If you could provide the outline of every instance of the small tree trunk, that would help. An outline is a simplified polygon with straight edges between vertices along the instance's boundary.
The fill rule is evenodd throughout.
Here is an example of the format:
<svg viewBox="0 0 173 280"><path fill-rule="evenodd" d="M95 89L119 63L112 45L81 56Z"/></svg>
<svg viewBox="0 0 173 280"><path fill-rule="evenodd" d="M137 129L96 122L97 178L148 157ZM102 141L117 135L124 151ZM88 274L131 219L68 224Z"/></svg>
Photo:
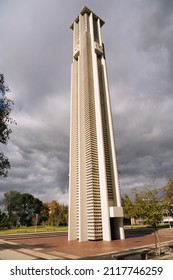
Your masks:
<svg viewBox="0 0 173 280"><path fill-rule="evenodd" d="M158 245L158 254L160 257L161 253L161 247L160 240L158 232L158 230L156 227L156 234Z"/></svg>
<svg viewBox="0 0 173 280"><path fill-rule="evenodd" d="M157 240L156 231L154 227L154 235L155 247L155 251L156 255L158 255L158 251Z"/></svg>
<svg viewBox="0 0 173 280"><path fill-rule="evenodd" d="M161 247L160 240L157 227L155 224L154 228L154 232L155 242L155 247L156 255L160 256L161 254Z"/></svg>

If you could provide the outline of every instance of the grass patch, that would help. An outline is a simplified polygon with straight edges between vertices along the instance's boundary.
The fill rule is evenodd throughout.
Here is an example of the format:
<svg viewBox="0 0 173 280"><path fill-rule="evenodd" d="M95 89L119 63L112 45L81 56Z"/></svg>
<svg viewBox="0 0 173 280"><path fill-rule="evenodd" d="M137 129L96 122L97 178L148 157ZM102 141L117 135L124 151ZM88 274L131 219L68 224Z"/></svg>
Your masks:
<svg viewBox="0 0 173 280"><path fill-rule="evenodd" d="M152 226L148 225L125 225L124 228L127 229L137 229L148 228L152 228ZM169 224L167 223L163 223L161 224L157 224L157 228L160 229L165 228L169 228ZM173 227L173 223L171 221L171 227Z"/></svg>
<svg viewBox="0 0 173 280"><path fill-rule="evenodd" d="M144 225L140 224L142 225L125 225L124 228L127 229L131 229L134 228L132 229L144 228L148 228L152 227L148 225Z"/></svg>
<svg viewBox="0 0 173 280"><path fill-rule="evenodd" d="M30 226L32 227L15 228L11 229L4 229L0 230L0 234L15 234L26 233L43 232L48 232L59 231L63 231L67 230L67 226L37 226L37 228L34 226Z"/></svg>

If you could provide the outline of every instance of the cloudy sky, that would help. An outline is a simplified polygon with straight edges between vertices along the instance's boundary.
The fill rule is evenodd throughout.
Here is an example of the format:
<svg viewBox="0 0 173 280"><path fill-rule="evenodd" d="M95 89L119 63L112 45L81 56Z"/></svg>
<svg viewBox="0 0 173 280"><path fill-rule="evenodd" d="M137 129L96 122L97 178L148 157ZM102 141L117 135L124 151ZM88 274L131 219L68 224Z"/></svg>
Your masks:
<svg viewBox="0 0 173 280"><path fill-rule="evenodd" d="M173 0L167 0L102 0L0 0L0 72L4 74L6 82L11 90L10 98L16 103L11 116L17 121L17 126L13 126L13 130L7 147L0 144L0 148L9 158L11 162L11 167L8 178L0 178L0 199L8 190L16 190L30 193L44 201L49 201L53 199L66 203L68 202L69 119L72 51L72 32L69 27L85 4L106 22L102 29L102 37L105 44L114 124L116 136L116 145L120 174L120 180L122 193L127 193L131 187L142 187L146 184L160 186L164 184L173 173L173 13Z"/></svg>

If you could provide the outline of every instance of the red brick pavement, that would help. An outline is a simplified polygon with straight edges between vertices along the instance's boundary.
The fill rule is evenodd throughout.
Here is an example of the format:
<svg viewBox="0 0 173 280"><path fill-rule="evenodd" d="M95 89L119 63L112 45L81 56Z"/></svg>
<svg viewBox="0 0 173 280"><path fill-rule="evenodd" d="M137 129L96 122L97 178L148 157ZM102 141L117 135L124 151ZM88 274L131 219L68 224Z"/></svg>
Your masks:
<svg viewBox="0 0 173 280"><path fill-rule="evenodd" d="M39 249L46 253L54 251L58 253L58 252L69 255L73 255L79 258L89 257L92 256L111 253L125 250L135 248L154 245L154 233L139 237L128 238L124 240L116 240L108 242L104 241L95 241L97 242L91 241L84 242L72 241L68 241L66 236L52 237L46 238L38 238L14 240L14 242L19 244L24 245L35 250ZM171 227L170 229L160 230L159 233L160 241L163 245L165 243L173 242L173 230Z"/></svg>

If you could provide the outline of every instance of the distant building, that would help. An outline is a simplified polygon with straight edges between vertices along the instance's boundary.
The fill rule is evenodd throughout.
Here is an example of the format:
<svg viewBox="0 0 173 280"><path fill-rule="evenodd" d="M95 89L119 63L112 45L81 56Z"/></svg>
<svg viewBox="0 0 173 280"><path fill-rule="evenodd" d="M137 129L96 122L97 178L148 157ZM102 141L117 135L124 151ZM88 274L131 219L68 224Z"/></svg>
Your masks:
<svg viewBox="0 0 173 280"><path fill-rule="evenodd" d="M71 96L70 141L70 162L69 185L69 231L68 236L69 240L73 240L78 239L79 241L94 240L104 240L109 241L113 239L124 239L123 218L123 211L121 204L116 156L110 102L108 81L106 68L105 51L101 36L101 31L104 21L86 7L84 7L71 26L73 33L73 54Z"/></svg>

